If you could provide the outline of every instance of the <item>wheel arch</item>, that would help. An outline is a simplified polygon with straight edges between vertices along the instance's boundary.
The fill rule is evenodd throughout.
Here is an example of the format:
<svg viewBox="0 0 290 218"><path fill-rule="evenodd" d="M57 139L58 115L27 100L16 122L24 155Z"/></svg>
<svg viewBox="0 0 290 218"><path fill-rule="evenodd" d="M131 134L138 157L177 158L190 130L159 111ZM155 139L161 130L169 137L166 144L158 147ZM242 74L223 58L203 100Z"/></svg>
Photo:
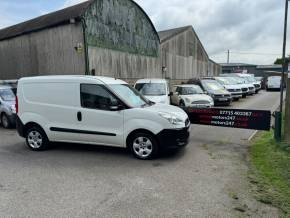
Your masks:
<svg viewBox="0 0 290 218"><path fill-rule="evenodd" d="M140 129L133 130L133 131L129 133L126 139L126 148L130 147L129 146L129 143L133 136L138 133L143 133L152 135L158 143L159 143L159 142L156 136L153 132L149 131L150 130L140 128Z"/></svg>
<svg viewBox="0 0 290 218"><path fill-rule="evenodd" d="M28 123L24 125L24 134L26 135L28 130L33 127L37 127L41 129L46 135L47 136L46 132L45 131L41 126L42 125L37 124L39 123L33 122L28 122Z"/></svg>

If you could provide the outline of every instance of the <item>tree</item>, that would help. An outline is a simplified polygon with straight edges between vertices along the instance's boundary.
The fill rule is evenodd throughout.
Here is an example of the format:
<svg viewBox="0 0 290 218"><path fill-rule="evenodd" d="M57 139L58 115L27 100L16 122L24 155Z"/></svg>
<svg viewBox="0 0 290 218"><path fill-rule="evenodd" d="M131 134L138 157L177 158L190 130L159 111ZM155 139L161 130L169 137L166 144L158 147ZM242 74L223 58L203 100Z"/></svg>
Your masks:
<svg viewBox="0 0 290 218"><path fill-rule="evenodd" d="M275 62L273 63L276 64L282 65L283 63L283 59L281 58L277 58ZM290 56L289 54L287 58L286 56L286 63L290 63Z"/></svg>

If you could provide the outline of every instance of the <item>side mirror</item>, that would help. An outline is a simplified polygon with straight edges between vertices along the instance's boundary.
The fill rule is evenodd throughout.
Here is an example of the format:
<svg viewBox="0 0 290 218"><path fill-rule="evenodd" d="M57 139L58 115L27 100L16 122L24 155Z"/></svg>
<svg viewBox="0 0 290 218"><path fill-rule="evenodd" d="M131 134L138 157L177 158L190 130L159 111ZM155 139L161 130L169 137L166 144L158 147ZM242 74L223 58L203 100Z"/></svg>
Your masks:
<svg viewBox="0 0 290 218"><path fill-rule="evenodd" d="M173 92L170 92L168 95L169 97L172 96L173 96Z"/></svg>
<svg viewBox="0 0 290 218"><path fill-rule="evenodd" d="M117 100L112 100L110 106L110 110L113 111L117 111L123 109L123 106L119 104L119 101Z"/></svg>

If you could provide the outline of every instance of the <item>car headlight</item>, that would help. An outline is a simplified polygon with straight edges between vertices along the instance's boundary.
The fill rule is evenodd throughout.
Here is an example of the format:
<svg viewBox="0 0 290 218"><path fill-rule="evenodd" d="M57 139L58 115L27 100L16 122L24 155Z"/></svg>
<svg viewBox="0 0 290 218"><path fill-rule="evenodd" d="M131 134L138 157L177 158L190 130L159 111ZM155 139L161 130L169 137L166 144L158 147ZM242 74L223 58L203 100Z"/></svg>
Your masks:
<svg viewBox="0 0 290 218"><path fill-rule="evenodd" d="M158 115L165 119L169 121L167 122L169 122L174 125L179 125L183 123L182 119L179 118L175 116L168 113L162 112L157 113L160 114Z"/></svg>
<svg viewBox="0 0 290 218"><path fill-rule="evenodd" d="M11 104L10 109L13 113L16 113L16 109L14 105L12 105Z"/></svg>

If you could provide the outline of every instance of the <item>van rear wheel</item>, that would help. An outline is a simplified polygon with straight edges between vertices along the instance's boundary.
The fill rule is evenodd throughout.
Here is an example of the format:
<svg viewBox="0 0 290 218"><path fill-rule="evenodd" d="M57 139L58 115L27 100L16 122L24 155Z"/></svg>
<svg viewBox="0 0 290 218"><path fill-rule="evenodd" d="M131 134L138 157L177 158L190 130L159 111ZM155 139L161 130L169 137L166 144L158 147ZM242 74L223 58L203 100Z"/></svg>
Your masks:
<svg viewBox="0 0 290 218"><path fill-rule="evenodd" d="M144 160L148 160L153 158L157 156L158 150L158 144L154 137L152 135L145 133L137 133L131 138L129 146L130 146L131 151L136 158Z"/></svg>
<svg viewBox="0 0 290 218"><path fill-rule="evenodd" d="M44 131L40 128L36 126L31 128L26 132L26 143L29 148L34 151L42 151L48 148L48 146L49 142L47 137Z"/></svg>

